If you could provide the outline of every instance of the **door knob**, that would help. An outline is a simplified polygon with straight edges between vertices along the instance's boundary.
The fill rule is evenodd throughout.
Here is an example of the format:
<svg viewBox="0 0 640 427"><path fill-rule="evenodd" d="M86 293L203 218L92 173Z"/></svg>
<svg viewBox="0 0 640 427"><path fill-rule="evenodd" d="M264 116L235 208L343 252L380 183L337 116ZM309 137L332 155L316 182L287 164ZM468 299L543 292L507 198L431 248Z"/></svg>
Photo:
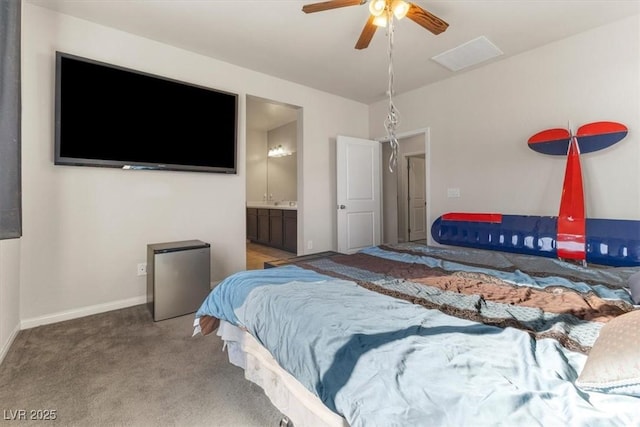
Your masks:
<svg viewBox="0 0 640 427"><path fill-rule="evenodd" d="M346 207L346 206L341 204L341 205L338 206L338 208L342 210L347 208Z"/></svg>

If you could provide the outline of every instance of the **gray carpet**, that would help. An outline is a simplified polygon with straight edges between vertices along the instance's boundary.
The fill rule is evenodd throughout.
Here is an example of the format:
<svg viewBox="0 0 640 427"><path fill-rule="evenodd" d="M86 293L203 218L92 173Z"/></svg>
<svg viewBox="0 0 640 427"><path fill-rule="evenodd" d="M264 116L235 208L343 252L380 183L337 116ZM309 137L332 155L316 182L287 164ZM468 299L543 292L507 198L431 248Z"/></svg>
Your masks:
<svg viewBox="0 0 640 427"><path fill-rule="evenodd" d="M242 370L229 364L220 339L212 335L191 337L193 314L154 323L145 305L129 308L21 331L16 338L0 368L0 425L42 425L42 421L13 421L17 410L25 410L28 419L32 410L55 410L57 420L44 425L89 426L277 426L283 415L273 407L261 388L244 379Z"/></svg>

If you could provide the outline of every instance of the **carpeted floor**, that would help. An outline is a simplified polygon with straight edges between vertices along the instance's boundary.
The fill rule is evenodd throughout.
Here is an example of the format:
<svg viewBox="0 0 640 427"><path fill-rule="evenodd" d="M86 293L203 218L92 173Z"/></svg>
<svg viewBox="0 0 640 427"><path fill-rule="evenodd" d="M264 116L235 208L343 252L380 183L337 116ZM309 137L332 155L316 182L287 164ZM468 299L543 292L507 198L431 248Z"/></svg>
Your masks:
<svg viewBox="0 0 640 427"><path fill-rule="evenodd" d="M229 364L219 337L210 335L191 337L193 314L154 323L145 305L129 308L20 331L0 368L0 425L127 426L277 426L282 416L273 406L260 388L244 379L242 370ZM28 418L53 414L55 410L55 421L46 423ZM27 420L13 420L24 416Z"/></svg>

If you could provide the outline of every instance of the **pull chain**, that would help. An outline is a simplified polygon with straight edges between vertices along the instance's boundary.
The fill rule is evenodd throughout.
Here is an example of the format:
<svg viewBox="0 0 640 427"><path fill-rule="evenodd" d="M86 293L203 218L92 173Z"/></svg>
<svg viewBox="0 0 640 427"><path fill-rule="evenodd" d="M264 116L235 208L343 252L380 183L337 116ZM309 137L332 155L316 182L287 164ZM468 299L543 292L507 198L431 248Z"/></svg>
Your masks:
<svg viewBox="0 0 640 427"><path fill-rule="evenodd" d="M389 78L388 83L389 110L388 115L384 123L388 136L389 143L391 148L391 154L389 160L389 171L393 173L397 166L398 148L399 144L396 135L396 129L399 123L399 112L394 105L392 97L394 92L393 88L394 84L393 54L394 30L393 14L390 7L387 7L388 34L388 60L389 64L388 73Z"/></svg>

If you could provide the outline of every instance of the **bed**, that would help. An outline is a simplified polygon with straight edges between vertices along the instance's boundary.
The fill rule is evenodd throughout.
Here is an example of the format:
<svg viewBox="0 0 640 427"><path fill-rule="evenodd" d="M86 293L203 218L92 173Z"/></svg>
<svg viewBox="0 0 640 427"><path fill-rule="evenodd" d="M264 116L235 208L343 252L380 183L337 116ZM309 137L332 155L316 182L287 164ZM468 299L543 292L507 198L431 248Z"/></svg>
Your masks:
<svg viewBox="0 0 640 427"><path fill-rule="evenodd" d="M551 259L485 251L436 248L413 244L371 247L351 255L336 255L297 261L277 268L239 272L223 280L209 295L195 314L194 333L210 334L214 331L224 339L230 362L244 368L246 377L262 387L275 405L297 426L492 426L496 425L593 426L640 426L640 280L637 268L584 267Z"/></svg>

